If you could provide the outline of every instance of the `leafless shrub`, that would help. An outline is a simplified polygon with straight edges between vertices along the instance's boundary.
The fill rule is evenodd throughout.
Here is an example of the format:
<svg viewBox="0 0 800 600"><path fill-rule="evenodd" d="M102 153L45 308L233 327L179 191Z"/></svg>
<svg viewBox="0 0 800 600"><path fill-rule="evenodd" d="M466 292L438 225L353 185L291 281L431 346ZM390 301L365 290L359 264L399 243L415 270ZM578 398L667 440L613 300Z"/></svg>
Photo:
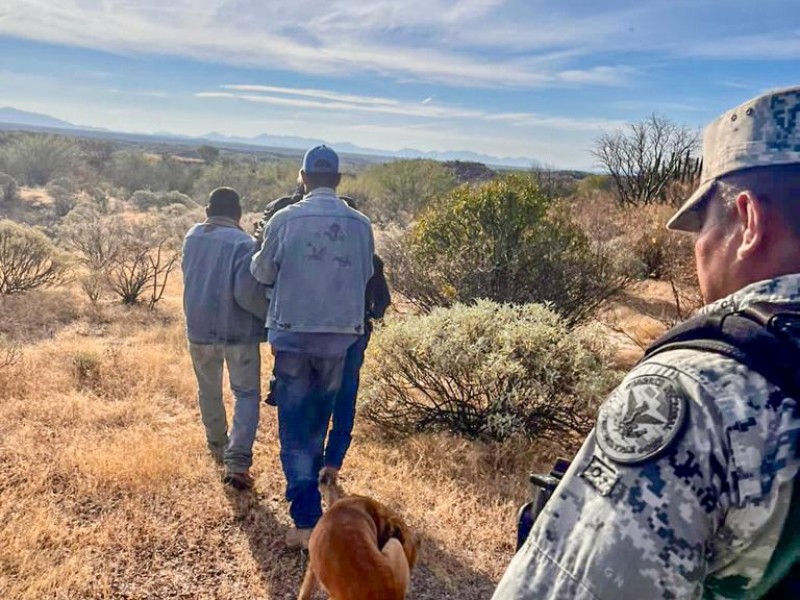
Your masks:
<svg viewBox="0 0 800 600"><path fill-rule="evenodd" d="M14 365L18 362L21 355L19 344L14 342L9 341L0 335L0 372Z"/></svg>
<svg viewBox="0 0 800 600"><path fill-rule="evenodd" d="M123 234L120 243L107 268L107 279L111 290L124 304L133 305L146 298L147 306L152 309L163 297L169 276L177 265L180 254L171 236L150 222L130 226Z"/></svg>
<svg viewBox="0 0 800 600"><path fill-rule="evenodd" d="M592 153L613 179L618 200L623 205L643 205L668 201L668 190L675 181L696 180L700 167L699 161L693 157L699 147L699 135L696 130L676 124L668 119L655 115L644 121L629 124L627 130L603 134L596 140Z"/></svg>

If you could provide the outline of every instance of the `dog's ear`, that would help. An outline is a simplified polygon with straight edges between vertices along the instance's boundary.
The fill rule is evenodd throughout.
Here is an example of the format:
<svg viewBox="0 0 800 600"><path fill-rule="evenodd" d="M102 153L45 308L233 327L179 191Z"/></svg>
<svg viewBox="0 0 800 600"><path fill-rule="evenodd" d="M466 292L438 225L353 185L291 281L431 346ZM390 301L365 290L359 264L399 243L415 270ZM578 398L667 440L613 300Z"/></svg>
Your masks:
<svg viewBox="0 0 800 600"><path fill-rule="evenodd" d="M331 467L326 466L321 469L318 475L318 484L320 492L328 507L332 506L336 502L340 499L345 496L344 492L338 484L338 471Z"/></svg>
<svg viewBox="0 0 800 600"><path fill-rule="evenodd" d="M320 471L318 477L318 484L321 486L336 486L338 479L338 475L336 471L329 467L323 467Z"/></svg>

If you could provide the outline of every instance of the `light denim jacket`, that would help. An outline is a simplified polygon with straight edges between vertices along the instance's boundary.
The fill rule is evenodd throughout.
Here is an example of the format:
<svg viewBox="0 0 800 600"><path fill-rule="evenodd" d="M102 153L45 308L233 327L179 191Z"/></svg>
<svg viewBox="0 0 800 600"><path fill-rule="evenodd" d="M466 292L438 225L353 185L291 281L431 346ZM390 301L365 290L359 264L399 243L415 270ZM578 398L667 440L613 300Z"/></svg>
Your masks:
<svg viewBox="0 0 800 600"><path fill-rule="evenodd" d="M305 196L303 200L278 211L265 226L263 248L252 258L251 271L256 280L268 285L274 285L267 321L268 329L298 332L360 334L364 332L364 302L366 285L373 273L372 258L375 249L370 219L349 207L330 188L318 188Z"/></svg>
<svg viewBox="0 0 800 600"><path fill-rule="evenodd" d="M205 222L194 225L184 238L182 268L184 280L184 294L183 301L188 339L194 343L250 344L265 341L264 328L268 303L264 287L253 278L249 270L250 260L257 247L254 238L242 230L236 221L221 217L211 217Z"/></svg>

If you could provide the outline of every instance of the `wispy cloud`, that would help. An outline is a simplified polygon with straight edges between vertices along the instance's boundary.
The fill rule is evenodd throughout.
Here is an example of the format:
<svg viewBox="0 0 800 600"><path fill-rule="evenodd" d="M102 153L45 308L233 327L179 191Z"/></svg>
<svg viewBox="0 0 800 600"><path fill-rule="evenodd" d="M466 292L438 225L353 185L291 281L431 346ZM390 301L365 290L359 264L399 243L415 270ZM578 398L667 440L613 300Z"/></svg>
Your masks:
<svg viewBox="0 0 800 600"><path fill-rule="evenodd" d="M606 119L577 118L542 115L528 112L495 112L427 101L420 103L406 102L382 97L347 95L331 91L271 86L227 84L222 89L238 91L207 91L194 94L199 98L236 100L265 105L329 111L367 113L438 120L479 120L489 122L499 122L521 127L534 127L578 131L596 131L602 128L611 129L621 127L623 122ZM236 92L263 92L257 94Z"/></svg>
<svg viewBox="0 0 800 600"><path fill-rule="evenodd" d="M708 40L703 40L685 47L682 52L694 57L703 58L750 61L769 60L800 60L800 28L792 31L774 32L751 35L733 36ZM798 8L795 4L795 15Z"/></svg>
<svg viewBox="0 0 800 600"><path fill-rule="evenodd" d="M386 106L396 106L400 104L398 101L379 97L358 95L344 94L326 90L298 88L290 88L274 86L239 84L226 84L219 87L223 88L243 92L275 93L329 100L356 104Z"/></svg>
<svg viewBox="0 0 800 600"><path fill-rule="evenodd" d="M168 93L163 91L145 90L134 90L112 89L108 92L128 96L135 96L147 98L154 98L161 99L169 97Z"/></svg>
<svg viewBox="0 0 800 600"><path fill-rule="evenodd" d="M485 19L497 23L497 13L512 10L515 3L498 0L468 0L455 4L442 0L376 0L368 4L341 0L309 0L291 3L244 0L209 0L201 7L185 0L171 2L111 0L6 0L0 12L0 34L125 53L148 54L165 53L246 66L268 67L320 75L367 72L458 86L532 87L574 85L618 85L626 83L630 71L621 65L565 65L562 52L509 56L479 51L474 45L456 40L449 32L463 28L477 29Z"/></svg>
<svg viewBox="0 0 800 600"><path fill-rule="evenodd" d="M617 109L629 111L667 113L689 113L705 111L707 108L698 103L667 101L651 101L631 100L615 101L612 106Z"/></svg>

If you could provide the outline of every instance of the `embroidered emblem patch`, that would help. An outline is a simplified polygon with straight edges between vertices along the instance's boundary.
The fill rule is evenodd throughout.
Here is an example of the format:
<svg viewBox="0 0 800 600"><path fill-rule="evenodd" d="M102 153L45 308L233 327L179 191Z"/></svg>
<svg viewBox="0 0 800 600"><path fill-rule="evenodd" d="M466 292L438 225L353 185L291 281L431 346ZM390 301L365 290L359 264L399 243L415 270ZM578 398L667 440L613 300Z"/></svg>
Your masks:
<svg viewBox="0 0 800 600"><path fill-rule="evenodd" d="M590 462L580 473L580 477L584 479L602 496L606 496L610 495L619 478L619 474L613 466L607 463L597 456L593 456Z"/></svg>
<svg viewBox="0 0 800 600"><path fill-rule="evenodd" d="M687 401L674 382L656 374L637 377L618 390L604 403L599 412L596 428L596 442L608 458L621 464L637 464L654 458L667 449L680 433L687 413Z"/></svg>

